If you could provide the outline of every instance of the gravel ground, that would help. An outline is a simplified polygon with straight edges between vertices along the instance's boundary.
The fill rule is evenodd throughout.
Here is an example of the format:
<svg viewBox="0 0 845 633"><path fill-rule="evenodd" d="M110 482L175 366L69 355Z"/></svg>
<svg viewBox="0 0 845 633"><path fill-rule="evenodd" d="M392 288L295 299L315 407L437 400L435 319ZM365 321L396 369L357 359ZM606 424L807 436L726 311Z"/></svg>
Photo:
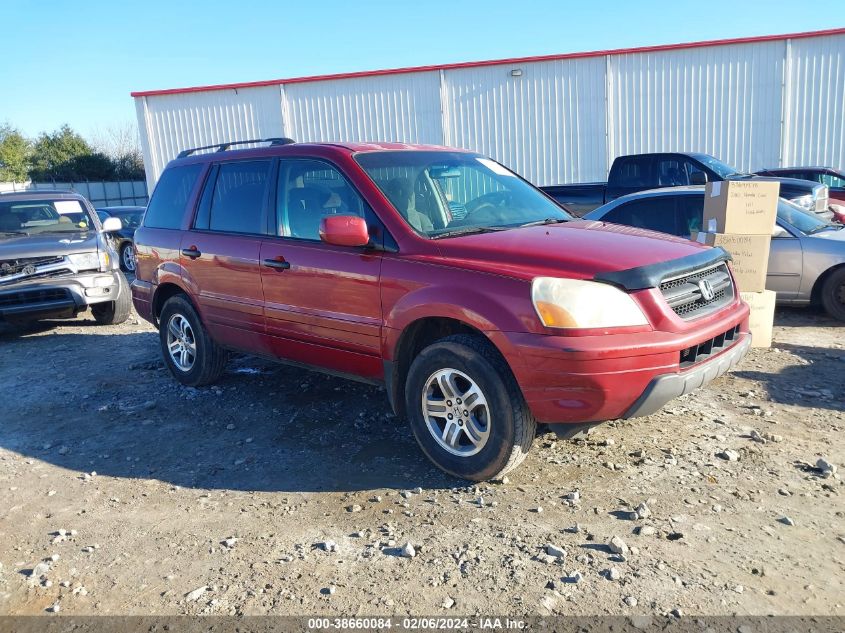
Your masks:
<svg viewBox="0 0 845 633"><path fill-rule="evenodd" d="M845 490L839 473L845 465L845 328L812 311L780 310L772 350L754 350L738 370L647 418L603 425L582 442L539 436L527 461L504 481L474 487L440 474L420 454L405 423L391 415L383 390L250 358L234 358L219 385L196 390L178 386L161 363L155 330L135 317L119 327L97 327L90 317L0 336L0 614L70 613L75 614L490 614L668 614L845 614Z"/></svg>

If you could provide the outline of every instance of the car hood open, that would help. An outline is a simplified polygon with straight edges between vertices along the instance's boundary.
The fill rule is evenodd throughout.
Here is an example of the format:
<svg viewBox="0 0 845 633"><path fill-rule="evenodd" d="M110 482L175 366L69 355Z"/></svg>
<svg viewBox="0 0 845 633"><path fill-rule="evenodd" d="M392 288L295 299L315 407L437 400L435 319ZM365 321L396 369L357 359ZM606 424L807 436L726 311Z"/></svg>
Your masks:
<svg viewBox="0 0 845 633"><path fill-rule="evenodd" d="M98 236L96 232L88 231L80 232L68 231L65 232L37 233L29 235L7 235L0 232L0 260L61 256L73 253L81 253L94 251L98 250Z"/></svg>
<svg viewBox="0 0 845 633"><path fill-rule="evenodd" d="M443 256L453 265L528 279L538 276L564 276L587 279L605 274L649 266L700 254L709 248L681 238L647 230L595 221L578 220L559 224L534 226L444 239L437 242Z"/></svg>

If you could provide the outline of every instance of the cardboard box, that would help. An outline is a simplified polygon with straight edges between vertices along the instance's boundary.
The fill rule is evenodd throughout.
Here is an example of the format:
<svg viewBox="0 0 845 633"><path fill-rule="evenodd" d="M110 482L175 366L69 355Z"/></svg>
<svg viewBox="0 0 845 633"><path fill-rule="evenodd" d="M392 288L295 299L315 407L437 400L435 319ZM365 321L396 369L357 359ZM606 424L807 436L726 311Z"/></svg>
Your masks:
<svg viewBox="0 0 845 633"><path fill-rule="evenodd" d="M733 259L731 267L735 280L740 291L747 292L760 292L765 290L771 238L769 235L706 233L698 232L693 235L693 240L711 246L720 246L730 253Z"/></svg>
<svg viewBox="0 0 845 633"><path fill-rule="evenodd" d="M762 292L740 292L742 300L749 304L750 309L749 328L752 335L752 347L771 347L772 337L774 312L776 295L774 291L766 290Z"/></svg>
<svg viewBox="0 0 845 633"><path fill-rule="evenodd" d="M706 184L702 231L730 234L771 234L774 229L780 186L779 182L742 180L738 181L713 181Z"/></svg>

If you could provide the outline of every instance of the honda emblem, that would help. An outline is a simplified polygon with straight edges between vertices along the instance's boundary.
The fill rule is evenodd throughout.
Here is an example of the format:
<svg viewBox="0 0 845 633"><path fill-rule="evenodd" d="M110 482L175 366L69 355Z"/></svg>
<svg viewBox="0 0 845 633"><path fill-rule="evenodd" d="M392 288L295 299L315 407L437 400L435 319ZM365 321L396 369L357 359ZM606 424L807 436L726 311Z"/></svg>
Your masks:
<svg viewBox="0 0 845 633"><path fill-rule="evenodd" d="M702 298L706 302L711 301L715 296L715 292L712 285L708 279L701 279L698 283Z"/></svg>

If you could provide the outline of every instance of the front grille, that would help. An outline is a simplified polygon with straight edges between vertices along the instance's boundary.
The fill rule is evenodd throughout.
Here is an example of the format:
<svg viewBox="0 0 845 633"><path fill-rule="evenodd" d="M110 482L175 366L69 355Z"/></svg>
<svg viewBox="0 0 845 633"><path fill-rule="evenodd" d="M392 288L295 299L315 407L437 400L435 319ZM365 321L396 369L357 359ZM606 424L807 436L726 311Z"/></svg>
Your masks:
<svg viewBox="0 0 845 633"><path fill-rule="evenodd" d="M0 309L7 308L12 308L36 304L59 302L63 302L72 300L69 290L62 288L47 288L43 289L35 289L13 292L5 292L0 295Z"/></svg>
<svg viewBox="0 0 845 633"><path fill-rule="evenodd" d="M50 264L60 263L64 261L64 257L60 256L53 256L49 257L44 257L28 258L0 260L0 278L6 276L20 273L28 266L35 267Z"/></svg>
<svg viewBox="0 0 845 633"><path fill-rule="evenodd" d="M683 369L703 361L728 348L738 339L740 331L740 326L738 325L713 338L681 351L680 354L680 368Z"/></svg>
<svg viewBox="0 0 845 633"><path fill-rule="evenodd" d="M668 304L677 315L686 320L697 318L714 312L730 303L734 298L734 287L726 263L722 262L716 265L678 277L665 280L661 282L659 288Z"/></svg>

